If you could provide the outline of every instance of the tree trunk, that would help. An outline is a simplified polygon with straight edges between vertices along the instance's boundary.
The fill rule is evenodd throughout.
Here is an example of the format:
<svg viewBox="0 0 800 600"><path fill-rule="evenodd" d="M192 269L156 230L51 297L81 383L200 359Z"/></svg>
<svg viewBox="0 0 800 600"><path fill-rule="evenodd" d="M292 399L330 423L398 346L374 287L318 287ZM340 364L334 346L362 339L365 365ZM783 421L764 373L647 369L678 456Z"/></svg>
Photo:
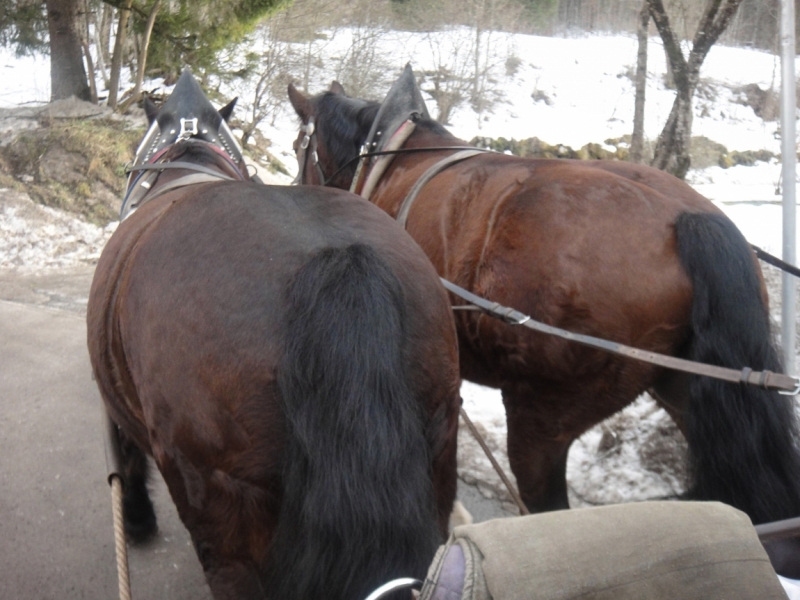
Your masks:
<svg viewBox="0 0 800 600"><path fill-rule="evenodd" d="M92 31L94 35L92 36L95 44L97 59L97 70L100 74L105 86L108 87L108 75L106 71L105 51L104 44L106 47L108 43L108 39L102 37L101 28L102 21L98 21L97 15L94 13L94 27L89 31Z"/></svg>
<svg viewBox="0 0 800 600"><path fill-rule="evenodd" d="M85 57L89 73L90 97L92 103L97 104L98 96L96 86L96 77L94 65L88 43L84 40L82 40L82 45L83 53Z"/></svg>
<svg viewBox="0 0 800 600"><path fill-rule="evenodd" d="M652 166L670 173L681 179L685 177L691 165L690 150L692 121L693 117L692 104L694 89L689 90L679 90L671 111L664 128L657 141Z"/></svg>
<svg viewBox="0 0 800 600"><path fill-rule="evenodd" d="M111 30L114 14L114 8L104 3L102 5L102 12L98 23L96 31L98 38L97 42L99 46L98 56L102 58L103 69L105 72L105 66L111 63L111 57L109 53ZM107 83L107 75L104 75L106 85ZM97 63L102 63L99 59Z"/></svg>
<svg viewBox="0 0 800 600"><path fill-rule="evenodd" d="M136 80L132 96L132 101L137 102L141 95L141 90L145 72L147 56L150 40L156 17L161 5L161 0L155 0L148 15L139 57Z"/></svg>
<svg viewBox="0 0 800 600"><path fill-rule="evenodd" d="M680 178L684 178L691 165L690 148L692 117L692 99L699 80L700 67L710 49L728 25L742 0L708 0L705 11L697 30L688 60L684 57L679 42L672 29L662 0L647 0L651 16L662 38L669 62L672 68L675 85L677 92L673 108L656 145L652 165L667 171Z"/></svg>
<svg viewBox="0 0 800 600"><path fill-rule="evenodd" d="M46 4L50 44L51 86L51 101L75 96L86 101L92 100L83 61L82 49L78 27L78 16L79 0L46 0Z"/></svg>
<svg viewBox="0 0 800 600"><path fill-rule="evenodd" d="M90 17L91 11L89 10L88 1L84 0L84 15L83 26L81 29L81 43L88 73L88 80L90 88L91 102L97 105L98 99L96 84L96 72L90 49L89 41L90 37Z"/></svg>
<svg viewBox="0 0 800 600"><path fill-rule="evenodd" d="M119 83L127 35L128 21L130 14L133 0L125 0L125 3L120 10L119 21L112 60L109 87L108 106L112 108L116 108L117 104Z"/></svg>
<svg viewBox="0 0 800 600"><path fill-rule="evenodd" d="M645 0L640 11L637 29L638 46L637 61L637 68L635 78L635 105L633 129L630 154L631 162L642 163L643 153L644 131L644 114L647 76L648 40L648 30L650 15L647 1Z"/></svg>

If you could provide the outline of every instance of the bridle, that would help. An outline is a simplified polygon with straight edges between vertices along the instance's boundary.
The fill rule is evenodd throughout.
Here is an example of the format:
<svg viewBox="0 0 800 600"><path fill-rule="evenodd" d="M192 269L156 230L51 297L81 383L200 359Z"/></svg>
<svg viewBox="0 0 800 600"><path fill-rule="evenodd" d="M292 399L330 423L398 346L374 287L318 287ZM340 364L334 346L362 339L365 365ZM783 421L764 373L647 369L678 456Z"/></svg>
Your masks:
<svg viewBox="0 0 800 600"><path fill-rule="evenodd" d="M166 160L167 153L175 144L166 147L157 152L147 163L126 168L129 178L129 182L120 211L120 220L123 220L144 203L177 188L203 183L223 181L249 181L249 176L244 172L239 167L227 153L214 144L203 140L187 138L179 138L177 142L200 144L211 150L222 159L234 176L229 175L201 164L178 160L172 161ZM172 180L155 189L160 175L166 170L179 170L190 171L190 173Z"/></svg>
<svg viewBox="0 0 800 600"><path fill-rule="evenodd" d="M306 124L302 125L300 129L304 135L297 150L298 170L296 178L292 181L292 185L304 184L306 165L309 154L319 177L319 185L326 186L333 178L326 180L323 170L319 162L318 145L316 134L316 129L313 116L310 116ZM338 175L341 169L334 174L334 176Z"/></svg>

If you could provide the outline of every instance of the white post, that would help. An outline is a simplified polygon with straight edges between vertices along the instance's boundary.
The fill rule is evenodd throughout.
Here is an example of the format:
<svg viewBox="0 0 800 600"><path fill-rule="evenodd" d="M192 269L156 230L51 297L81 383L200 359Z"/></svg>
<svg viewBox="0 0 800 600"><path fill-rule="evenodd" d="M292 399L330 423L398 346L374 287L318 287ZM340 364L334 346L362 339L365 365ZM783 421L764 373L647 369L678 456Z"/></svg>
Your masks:
<svg viewBox="0 0 800 600"><path fill-rule="evenodd" d="M783 217L783 260L793 265L796 264L796 196L795 192L796 170L796 93L795 60L795 17L794 0L781 0L781 69L782 73L781 114ZM796 296L796 283L793 276L785 272L782 275L782 345L786 373L795 375L795 348L796 326L795 316Z"/></svg>

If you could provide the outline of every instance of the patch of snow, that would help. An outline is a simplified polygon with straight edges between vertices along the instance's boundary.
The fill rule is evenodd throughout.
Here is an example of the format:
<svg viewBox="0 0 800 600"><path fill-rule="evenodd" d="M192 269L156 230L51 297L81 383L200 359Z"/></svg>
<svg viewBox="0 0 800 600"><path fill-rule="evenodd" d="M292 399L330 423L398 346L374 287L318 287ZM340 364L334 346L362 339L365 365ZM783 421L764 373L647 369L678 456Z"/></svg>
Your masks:
<svg viewBox="0 0 800 600"><path fill-rule="evenodd" d="M5 188L0 188L0 268L11 269L27 273L38 273L49 270L60 269L96 262L106 243L118 224L114 222L103 228L83 221L70 214L37 204L25 194Z"/></svg>

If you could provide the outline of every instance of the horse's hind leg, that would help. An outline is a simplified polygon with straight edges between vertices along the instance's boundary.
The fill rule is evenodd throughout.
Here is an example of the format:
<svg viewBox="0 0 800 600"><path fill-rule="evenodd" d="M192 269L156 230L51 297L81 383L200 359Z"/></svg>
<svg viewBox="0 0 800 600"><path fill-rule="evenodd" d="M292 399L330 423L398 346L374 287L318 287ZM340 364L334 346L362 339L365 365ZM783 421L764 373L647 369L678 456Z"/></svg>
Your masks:
<svg viewBox="0 0 800 600"><path fill-rule="evenodd" d="M550 421L545 413L531 401L531 395L512 395L504 390L503 399L506 411L507 427L507 444L509 463L515 476L522 500L532 513L569 508L566 476L567 460L569 448L574 438L561 436L558 431L557 421Z"/></svg>
<svg viewBox="0 0 800 600"><path fill-rule="evenodd" d="M119 463L118 467L123 480L123 511L125 531L128 538L131 542L143 542L150 538L157 530L156 515L147 488L149 466L146 454L108 417L108 425L110 432L111 451L115 454Z"/></svg>

